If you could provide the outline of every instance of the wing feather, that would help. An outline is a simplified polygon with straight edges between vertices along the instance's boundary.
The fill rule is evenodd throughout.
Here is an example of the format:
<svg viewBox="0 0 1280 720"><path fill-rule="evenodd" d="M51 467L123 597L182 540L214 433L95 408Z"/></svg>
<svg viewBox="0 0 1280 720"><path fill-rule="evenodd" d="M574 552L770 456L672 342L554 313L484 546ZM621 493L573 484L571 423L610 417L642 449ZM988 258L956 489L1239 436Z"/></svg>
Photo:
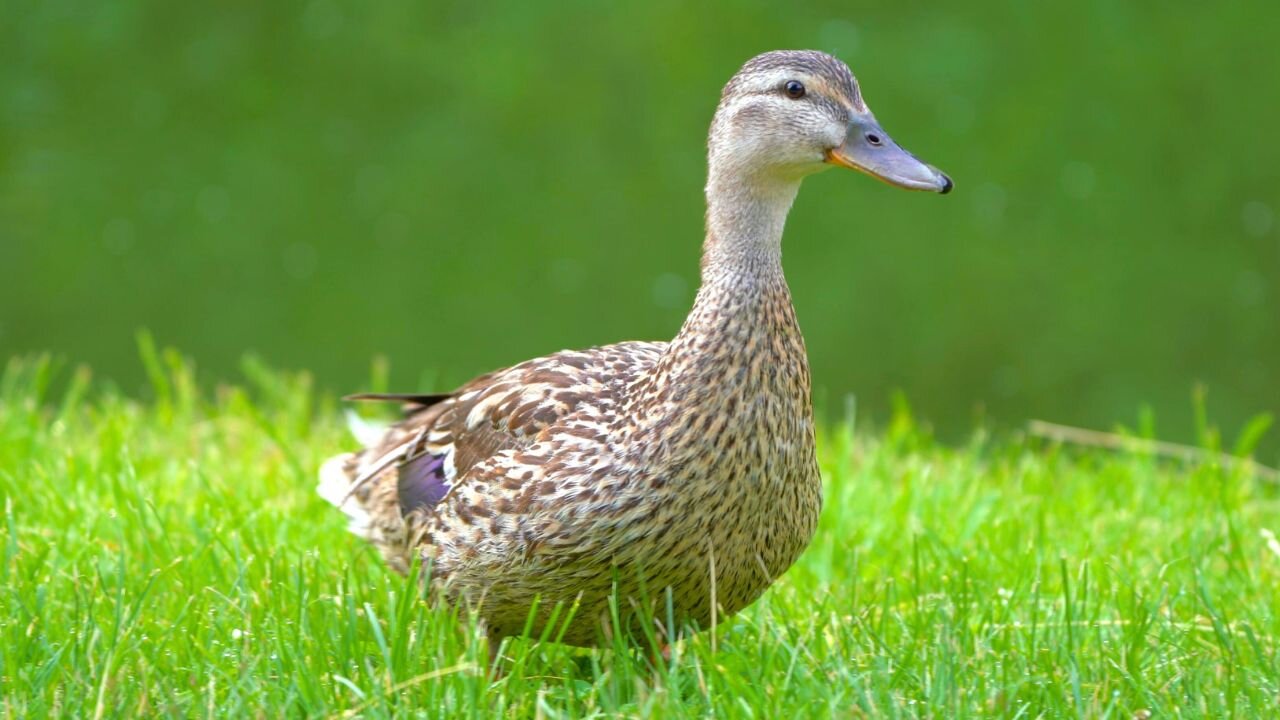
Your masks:
<svg viewBox="0 0 1280 720"><path fill-rule="evenodd" d="M401 518L439 502L447 491L463 480L470 469L502 451L528 446L537 434L567 415L613 399L622 387L654 364L666 343L630 342L577 351L563 351L478 377L449 394L358 393L346 399L404 403L404 417L350 462L352 485L347 494L366 508L393 508Z"/></svg>

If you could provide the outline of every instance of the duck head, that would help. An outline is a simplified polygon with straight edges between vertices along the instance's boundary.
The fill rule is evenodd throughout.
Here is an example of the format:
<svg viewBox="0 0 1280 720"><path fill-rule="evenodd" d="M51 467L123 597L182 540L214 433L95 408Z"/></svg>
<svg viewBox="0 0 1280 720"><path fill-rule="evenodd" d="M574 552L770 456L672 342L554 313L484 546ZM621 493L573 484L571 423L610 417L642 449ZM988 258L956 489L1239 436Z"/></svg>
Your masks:
<svg viewBox="0 0 1280 720"><path fill-rule="evenodd" d="M912 190L948 193L954 185L948 176L899 146L882 128L864 102L857 81L843 61L817 51L773 51L751 58L725 86L712 126L709 141L709 162L713 175L720 173L755 182L794 182L810 174L836 166L857 170L897 187Z"/></svg>

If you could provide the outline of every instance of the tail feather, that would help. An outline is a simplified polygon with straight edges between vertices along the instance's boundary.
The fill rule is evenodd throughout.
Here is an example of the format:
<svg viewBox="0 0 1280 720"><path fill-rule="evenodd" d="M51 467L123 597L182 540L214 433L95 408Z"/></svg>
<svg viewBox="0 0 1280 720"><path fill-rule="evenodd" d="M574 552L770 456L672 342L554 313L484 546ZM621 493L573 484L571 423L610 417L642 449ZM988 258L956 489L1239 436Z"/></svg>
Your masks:
<svg viewBox="0 0 1280 720"><path fill-rule="evenodd" d="M360 444L369 447L378 445L383 439L391 424L367 420L351 409L345 409L345 419L350 432Z"/></svg>
<svg viewBox="0 0 1280 720"><path fill-rule="evenodd" d="M353 481L349 470L355 465L356 453L347 453L330 458L322 466L319 473L320 479L316 489L318 494L346 514L349 521L348 530L365 539L371 539L372 520L369 514L360 504L356 498L349 496Z"/></svg>

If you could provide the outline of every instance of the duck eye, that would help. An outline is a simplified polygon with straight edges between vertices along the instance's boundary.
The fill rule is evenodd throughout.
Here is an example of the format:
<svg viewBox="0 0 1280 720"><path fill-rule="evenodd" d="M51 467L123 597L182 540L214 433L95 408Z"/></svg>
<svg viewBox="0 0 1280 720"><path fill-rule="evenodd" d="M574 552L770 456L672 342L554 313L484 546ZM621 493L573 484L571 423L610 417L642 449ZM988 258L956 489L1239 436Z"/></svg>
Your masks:
<svg viewBox="0 0 1280 720"><path fill-rule="evenodd" d="M794 80L790 80L784 86L784 90L788 97L794 99L798 99L804 96L806 91L804 86L801 82Z"/></svg>

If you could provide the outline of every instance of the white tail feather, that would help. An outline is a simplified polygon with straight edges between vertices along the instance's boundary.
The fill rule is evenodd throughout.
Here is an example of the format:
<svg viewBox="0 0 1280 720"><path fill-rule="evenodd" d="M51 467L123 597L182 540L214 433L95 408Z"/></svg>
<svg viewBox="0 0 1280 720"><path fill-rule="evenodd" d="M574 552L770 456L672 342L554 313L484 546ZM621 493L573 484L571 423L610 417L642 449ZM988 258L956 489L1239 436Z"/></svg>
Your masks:
<svg viewBox="0 0 1280 720"><path fill-rule="evenodd" d="M345 412L345 417L349 430L359 443L367 447L374 446L381 442L389 427L390 423L381 423L374 421L366 420L353 410L348 408Z"/></svg>
<svg viewBox="0 0 1280 720"><path fill-rule="evenodd" d="M320 479L316 489L320 496L344 512L349 518L349 531L363 537L368 537L371 525L371 519L368 513L353 499L349 497L352 481L344 469L350 458L350 453L329 458L322 466L319 473Z"/></svg>

